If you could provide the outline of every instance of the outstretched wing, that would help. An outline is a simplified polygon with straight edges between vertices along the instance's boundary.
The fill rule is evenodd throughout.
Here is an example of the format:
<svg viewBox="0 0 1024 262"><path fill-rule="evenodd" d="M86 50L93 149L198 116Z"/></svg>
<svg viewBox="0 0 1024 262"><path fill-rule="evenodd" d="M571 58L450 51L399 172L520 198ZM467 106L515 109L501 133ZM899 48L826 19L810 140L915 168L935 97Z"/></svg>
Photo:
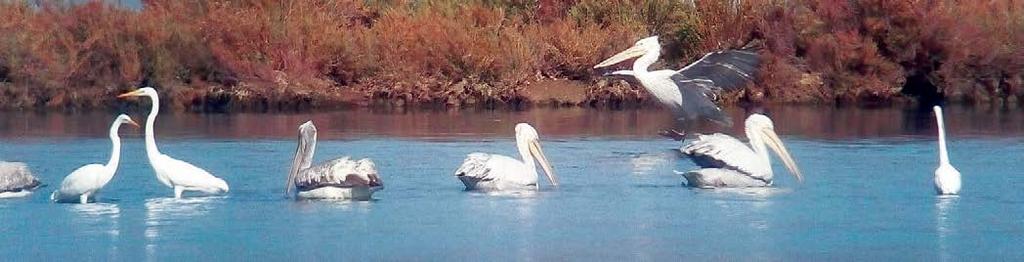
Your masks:
<svg viewBox="0 0 1024 262"><path fill-rule="evenodd" d="M748 81L752 81L760 64L760 56L754 50L748 49L743 50L728 50L709 53L704 56L695 62L677 71L684 79L703 79L711 81L715 87L726 90L730 90L740 87Z"/></svg>
<svg viewBox="0 0 1024 262"><path fill-rule="evenodd" d="M675 83L681 95L681 102L676 113L677 117L683 120L696 120L701 117L714 121L726 126L732 126L732 120L714 103L718 98L718 93L721 89L714 85L711 81L703 79L685 79L682 75L674 74L671 78Z"/></svg>
<svg viewBox="0 0 1024 262"><path fill-rule="evenodd" d="M724 90L730 90L740 87L746 82L752 80L760 61L759 55L751 50L729 50L710 53L693 63L675 72L670 77L679 89L682 98L680 107L676 113L683 120L694 120L703 117L726 126L732 126L732 121L715 103L720 92Z"/></svg>

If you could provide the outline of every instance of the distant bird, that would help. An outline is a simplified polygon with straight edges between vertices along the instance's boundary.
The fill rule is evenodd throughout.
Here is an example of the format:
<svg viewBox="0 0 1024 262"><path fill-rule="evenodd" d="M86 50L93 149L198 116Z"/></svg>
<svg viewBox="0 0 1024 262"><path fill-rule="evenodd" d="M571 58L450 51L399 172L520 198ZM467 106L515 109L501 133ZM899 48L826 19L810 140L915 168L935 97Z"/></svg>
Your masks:
<svg viewBox="0 0 1024 262"><path fill-rule="evenodd" d="M484 153L472 153L468 155L464 162L455 172L455 176L463 182L467 190L499 191L504 190L520 190L524 189L535 190L539 188L538 183L539 176L535 161L540 164L552 185L558 187L558 181L540 145L538 132L527 123L520 123L515 126L516 144L523 160L518 160L507 156Z"/></svg>
<svg viewBox="0 0 1024 262"><path fill-rule="evenodd" d="M947 151L942 108L938 106L933 107L937 123L939 150L939 165L935 172L934 180L936 192L940 195L958 195L961 188L961 173L954 167L950 163Z"/></svg>
<svg viewBox="0 0 1024 262"><path fill-rule="evenodd" d="M119 95L119 98L142 96L148 96L152 102L152 107L147 119L145 130L145 142L148 159L159 181L174 190L175 198L181 198L184 191L197 191L212 194L225 193L229 191L228 184L223 180L198 167L186 162L172 158L159 152L155 142L153 126L159 110L159 98L156 91L150 87L147 87Z"/></svg>
<svg viewBox="0 0 1024 262"><path fill-rule="evenodd" d="M109 130L109 137L112 143L112 151L111 156L106 165L96 164L91 164L80 167L65 177L59 189L51 194L51 200L58 202L78 202L84 204L91 199L95 202L95 196L113 177L118 167L120 156L120 151L121 143L118 134L119 127L123 124L129 124L138 127L139 125L128 116L123 114L115 119Z"/></svg>
<svg viewBox="0 0 1024 262"><path fill-rule="evenodd" d="M685 121L701 119L708 119L723 125L731 126L731 119L713 102L721 91L734 89L742 86L742 84L753 79L760 63L760 56L752 50L730 50L708 53L698 60L679 70L666 70L648 71L648 67L657 61L661 48L657 35L637 41L632 47L613 56L594 66L595 69L610 66L635 57L641 57L634 61L632 70L618 70L605 75L622 77L627 79L634 78L656 99L673 113L677 119Z"/></svg>
<svg viewBox="0 0 1024 262"><path fill-rule="evenodd" d="M6 162L0 161L0 198L12 198L28 196L30 194L41 185L40 181L34 176L32 174L25 163L19 162Z"/></svg>
<svg viewBox="0 0 1024 262"><path fill-rule="evenodd" d="M733 137L719 133L708 135L698 135L696 140L681 148L681 152L690 158L700 169L682 173L687 182L687 186L705 188L738 187L767 187L773 184L773 173L766 145L776 152L785 165L798 181L802 181L802 175L792 158L775 132L772 121L766 116L759 114L751 114L745 122L745 132L750 142L749 147Z"/></svg>
<svg viewBox="0 0 1024 262"><path fill-rule="evenodd" d="M374 192L383 189L383 184L373 162L369 159L362 159L357 161L351 160L347 157L338 158L321 163L311 167L317 139L317 131L311 120L299 126L298 146L292 165L287 177L286 190L286 195L291 196L291 190L296 189L296 198L309 199L337 199L370 200Z"/></svg>

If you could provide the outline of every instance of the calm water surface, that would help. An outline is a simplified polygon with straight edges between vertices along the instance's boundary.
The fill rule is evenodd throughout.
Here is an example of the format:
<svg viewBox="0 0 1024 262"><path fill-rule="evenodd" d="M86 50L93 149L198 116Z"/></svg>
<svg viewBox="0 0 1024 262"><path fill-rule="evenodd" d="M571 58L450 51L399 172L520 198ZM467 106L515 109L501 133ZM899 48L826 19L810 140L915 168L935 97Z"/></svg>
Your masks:
<svg viewBox="0 0 1024 262"><path fill-rule="evenodd" d="M802 184L780 172L775 188L760 190L705 190L684 188L674 170L685 171L695 167L673 150L680 144L651 135L664 126L667 116L656 110L623 110L543 109L515 112L471 111L396 112L367 110L309 114L161 115L155 128L161 152L198 165L229 181L232 191L225 196L172 199L173 192L156 180L145 159L141 131L123 127L124 149L119 173L103 191L98 204L51 204L47 198L67 173L86 163L106 163L111 148L105 133L115 113L72 114L0 113L0 159L26 162L48 186L27 198L0 201L0 257L25 259L146 260L213 259L315 260L671 260L688 259L741 260L860 260L877 258L919 260L1024 260L1024 175L1024 115L1021 111L954 107L946 109L952 162L965 176L961 197L938 198L933 194L931 180L937 159L932 112L909 109L844 109L801 107L767 108L807 180ZM284 175L295 148L296 125L313 118L321 132L316 161L344 155L374 158L387 187L368 202L298 202L283 198ZM534 123L563 186L555 190L546 184L535 194L491 195L469 192L451 174L468 152L481 151L513 155L512 125L522 120ZM740 120L747 110L729 109ZM135 120L143 120L145 112L132 112ZM711 131L711 126L698 126L691 130ZM737 133L739 126L722 131Z"/></svg>

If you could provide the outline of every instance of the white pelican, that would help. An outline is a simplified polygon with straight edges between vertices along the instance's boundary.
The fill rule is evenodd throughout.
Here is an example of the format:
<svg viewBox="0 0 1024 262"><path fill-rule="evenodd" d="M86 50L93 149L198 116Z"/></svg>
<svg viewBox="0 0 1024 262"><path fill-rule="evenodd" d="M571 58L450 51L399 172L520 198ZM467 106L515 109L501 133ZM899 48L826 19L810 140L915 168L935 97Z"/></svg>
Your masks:
<svg viewBox="0 0 1024 262"><path fill-rule="evenodd" d="M687 181L687 186L706 188L729 187L767 187L772 185L773 174L766 145L775 151L789 170L801 182L802 176L795 163L774 131L773 122L767 117L760 114L752 114L745 122L745 131L750 143L750 148L735 138L719 133L708 135L698 135L696 140L681 148L681 152L690 158L700 169L687 172L682 174Z"/></svg>
<svg viewBox="0 0 1024 262"><path fill-rule="evenodd" d="M0 198L11 198L28 196L30 194L37 188L41 186L40 181L34 176L32 174L25 163L19 162L8 162L0 161Z"/></svg>
<svg viewBox="0 0 1024 262"><path fill-rule="evenodd" d="M184 191L197 191L212 194L229 192L228 184L223 180L198 167L186 162L172 158L159 152L155 142L153 126L159 110L159 98L156 91L150 87L146 87L137 90L119 95L120 98L139 96L148 96L152 102L151 110L147 118L145 130L145 142L148 159L159 181L174 190L175 198L181 198Z"/></svg>
<svg viewBox="0 0 1024 262"><path fill-rule="evenodd" d="M610 66L638 56L633 65L632 70L621 70L607 74L612 76L633 77L660 103L671 110L677 119L687 121L705 118L727 126L731 125L731 119L712 101L717 100L718 93L725 89L733 89L752 79L760 62L759 54L751 50L731 50L708 53L698 60L679 70L664 70L648 71L648 67L657 61L661 48L656 35L637 41L632 47L613 56L594 66L595 69Z"/></svg>
<svg viewBox="0 0 1024 262"><path fill-rule="evenodd" d="M112 151L111 156L106 165L96 164L91 164L80 167L64 178L59 189L55 191L51 194L51 200L58 202L78 202L84 204L91 198L95 201L95 195L101 189L112 179L118 167L120 156L120 151L121 143L118 134L119 127L123 124L129 124L138 127L138 124L127 115L121 114L115 119L110 128L109 133L109 137L112 143Z"/></svg>
<svg viewBox="0 0 1024 262"><path fill-rule="evenodd" d="M538 174L534 158L539 162L549 180L553 186L558 186L558 181L540 145L538 133L533 127L525 123L520 123L515 126L517 148L522 157L522 161L507 156L483 153L473 153L469 154L462 165L455 171L455 175L465 184L467 190L499 190L538 189Z"/></svg>
<svg viewBox="0 0 1024 262"><path fill-rule="evenodd" d="M943 115L941 107L937 106L933 107L937 123L939 150L939 165L935 172L934 180L936 192L940 195L957 195L961 188L961 173L954 167L950 163L947 151L946 144Z"/></svg>
<svg viewBox="0 0 1024 262"><path fill-rule="evenodd" d="M374 164L370 159L352 160L347 157L338 158L321 163L315 166L311 166L316 144L317 131L311 120L299 126L299 138L296 153L290 170L288 174L285 194L291 196L291 189L297 189L296 198L313 199L339 199L370 200L373 193L384 188Z"/></svg>

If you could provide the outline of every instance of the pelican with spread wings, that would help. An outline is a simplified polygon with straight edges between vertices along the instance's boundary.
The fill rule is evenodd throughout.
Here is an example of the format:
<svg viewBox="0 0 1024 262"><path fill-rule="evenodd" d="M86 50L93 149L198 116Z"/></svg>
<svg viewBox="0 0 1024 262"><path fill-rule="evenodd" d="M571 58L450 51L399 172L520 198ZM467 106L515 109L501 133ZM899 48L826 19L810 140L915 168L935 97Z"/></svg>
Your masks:
<svg viewBox="0 0 1024 262"><path fill-rule="evenodd" d="M677 119L685 121L708 119L723 125L731 126L731 120L715 103L720 92L724 90L731 90L742 87L744 83L753 80L760 63L760 56L751 49L718 51L706 54L700 59L679 70L664 70L648 71L648 67L657 62L661 49L657 36L652 36L638 41L631 47L597 64L594 68L604 68L637 57L633 64L632 70L618 70L605 75L634 78L659 102L673 113Z"/></svg>

